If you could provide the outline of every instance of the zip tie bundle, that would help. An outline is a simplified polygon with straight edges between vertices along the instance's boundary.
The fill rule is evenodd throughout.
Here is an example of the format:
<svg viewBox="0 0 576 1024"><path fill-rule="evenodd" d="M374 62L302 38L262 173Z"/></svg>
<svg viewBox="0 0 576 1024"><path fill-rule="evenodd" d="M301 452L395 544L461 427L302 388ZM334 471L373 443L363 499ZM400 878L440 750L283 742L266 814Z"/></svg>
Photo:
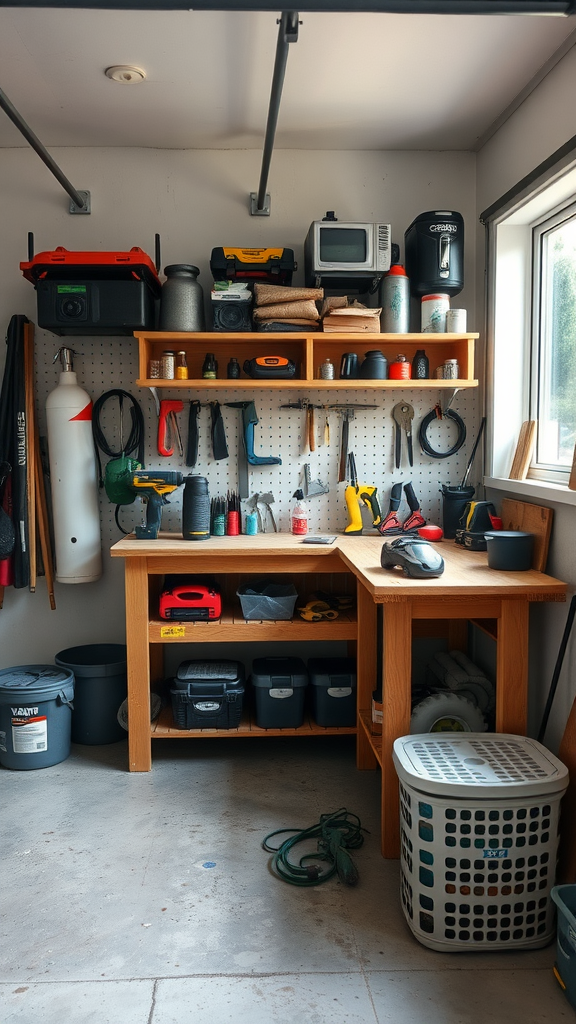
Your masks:
<svg viewBox="0 0 576 1024"><path fill-rule="evenodd" d="M273 854L272 867L277 876L293 885L304 887L317 885L328 880L337 872L341 881L348 885L356 885L359 879L358 870L348 850L360 848L364 841L363 829L359 818L341 807L337 812L321 815L318 823L304 830L280 829L269 833L262 842L262 848ZM298 844L312 839L317 839L317 852L304 854L297 864L290 860L290 853ZM269 841L272 837L290 832L291 836L278 847L270 846Z"/></svg>

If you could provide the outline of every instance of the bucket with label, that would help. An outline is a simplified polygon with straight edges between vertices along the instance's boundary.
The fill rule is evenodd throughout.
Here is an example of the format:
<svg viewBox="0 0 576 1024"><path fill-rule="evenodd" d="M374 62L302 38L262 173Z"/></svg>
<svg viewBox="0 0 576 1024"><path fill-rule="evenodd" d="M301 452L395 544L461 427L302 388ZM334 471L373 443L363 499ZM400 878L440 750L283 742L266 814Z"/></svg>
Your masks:
<svg viewBox="0 0 576 1024"><path fill-rule="evenodd" d="M71 671L51 665L27 665L0 670L0 764L6 768L23 770L49 767L66 759L70 754L71 725L74 691L74 677Z"/></svg>

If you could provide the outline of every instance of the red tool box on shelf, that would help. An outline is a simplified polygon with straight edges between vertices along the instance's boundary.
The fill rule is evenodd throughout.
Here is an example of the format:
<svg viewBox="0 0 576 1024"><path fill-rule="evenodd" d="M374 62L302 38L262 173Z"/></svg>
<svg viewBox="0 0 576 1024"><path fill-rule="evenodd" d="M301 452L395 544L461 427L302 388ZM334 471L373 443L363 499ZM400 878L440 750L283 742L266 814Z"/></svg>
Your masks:
<svg viewBox="0 0 576 1024"><path fill-rule="evenodd" d="M161 285L154 263L142 249L135 247L125 252L70 251L61 246L52 251L42 252L19 264L24 277L34 285L37 293L38 325L60 336L71 335L131 335L137 329L154 329L156 320L156 301L160 298Z"/></svg>

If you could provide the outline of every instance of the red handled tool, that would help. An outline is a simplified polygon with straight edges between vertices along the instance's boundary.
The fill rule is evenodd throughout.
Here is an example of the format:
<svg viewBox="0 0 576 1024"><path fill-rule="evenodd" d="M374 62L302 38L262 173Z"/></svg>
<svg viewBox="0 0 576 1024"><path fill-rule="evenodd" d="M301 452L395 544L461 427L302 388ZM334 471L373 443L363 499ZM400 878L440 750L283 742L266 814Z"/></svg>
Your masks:
<svg viewBox="0 0 576 1024"><path fill-rule="evenodd" d="M183 452L180 434L176 417L176 413L183 411L183 402L180 400L162 400L160 403L158 427L158 438L157 442L158 454L165 457L169 457L173 455L174 451L174 438L177 442L181 456Z"/></svg>

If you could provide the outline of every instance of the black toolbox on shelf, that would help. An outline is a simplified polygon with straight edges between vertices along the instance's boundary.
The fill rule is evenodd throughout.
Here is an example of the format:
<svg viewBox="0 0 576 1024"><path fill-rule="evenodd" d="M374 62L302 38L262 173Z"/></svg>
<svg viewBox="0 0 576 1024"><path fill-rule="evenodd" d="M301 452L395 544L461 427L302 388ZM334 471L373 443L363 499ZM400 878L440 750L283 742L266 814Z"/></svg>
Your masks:
<svg viewBox="0 0 576 1024"><path fill-rule="evenodd" d="M224 729L236 728L240 725L245 687L245 673L243 664L237 661L227 660L189 660L181 663L176 676L172 681L171 694L174 723L178 728L187 729L209 728Z"/></svg>
<svg viewBox="0 0 576 1024"><path fill-rule="evenodd" d="M312 715L318 725L324 727L356 727L356 691L357 687L356 662L354 658L341 657L343 658L314 658L308 660L308 672L310 681L312 700Z"/></svg>
<svg viewBox="0 0 576 1024"><path fill-rule="evenodd" d="M263 728L299 728L304 722L304 702L308 677L304 663L300 658L279 656L254 659L252 667L252 682L254 694L256 726Z"/></svg>

